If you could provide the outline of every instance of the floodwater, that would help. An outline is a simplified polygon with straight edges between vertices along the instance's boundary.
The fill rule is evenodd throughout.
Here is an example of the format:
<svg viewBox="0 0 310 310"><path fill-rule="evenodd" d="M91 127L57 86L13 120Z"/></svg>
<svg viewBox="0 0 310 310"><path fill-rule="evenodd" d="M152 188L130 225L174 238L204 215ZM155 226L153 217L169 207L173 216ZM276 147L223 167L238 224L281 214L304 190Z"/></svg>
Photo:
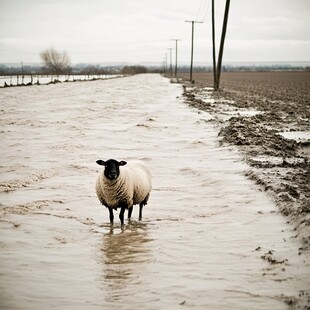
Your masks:
<svg viewBox="0 0 310 310"><path fill-rule="evenodd" d="M209 114L188 107L182 100L182 87L158 75L138 75L120 79L79 83L69 83L4 89L0 90L1 106L1 178L0 287L1 309L226 309L286 309L289 305L306 305L310 287L309 256L299 252L299 245L285 218L278 214L272 200L257 186L245 177L246 166L234 147L220 146L217 129ZM132 221L122 230L117 216L113 229L109 224L108 211L100 205L95 193L95 184L99 168L94 161L109 158L121 160L142 159L150 166L153 176L153 190L142 221L138 222L138 208L134 208Z"/></svg>

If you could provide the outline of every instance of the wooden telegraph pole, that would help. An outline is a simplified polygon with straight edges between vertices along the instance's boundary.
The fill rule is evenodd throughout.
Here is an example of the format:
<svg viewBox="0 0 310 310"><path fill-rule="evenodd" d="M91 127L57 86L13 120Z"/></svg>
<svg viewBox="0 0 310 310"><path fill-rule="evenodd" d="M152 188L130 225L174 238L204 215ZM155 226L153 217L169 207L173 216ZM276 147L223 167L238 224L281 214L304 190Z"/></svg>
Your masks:
<svg viewBox="0 0 310 310"><path fill-rule="evenodd" d="M192 78L193 62L193 57L194 41L194 24L197 23L204 23L202 22L197 21L191 20L193 21L187 21L187 20L184 22L190 22L192 25L192 35L191 52L191 59L190 76L190 82L192 82Z"/></svg>
<svg viewBox="0 0 310 310"><path fill-rule="evenodd" d="M176 52L175 57L175 70L174 74L177 79L177 65L178 49L178 41L181 39L170 39L173 40L176 42L176 46L175 48Z"/></svg>
<svg viewBox="0 0 310 310"><path fill-rule="evenodd" d="M217 68L216 85L215 89L218 90L220 82L221 68L222 64L222 60L224 45L226 33L228 17L230 2L230 0L226 0L226 3L224 17L222 31L220 46L218 59Z"/></svg>
<svg viewBox="0 0 310 310"><path fill-rule="evenodd" d="M217 85L216 65L216 59L215 42L215 24L214 7L214 0L212 0L212 35L213 53L213 70L214 84L214 89L216 89Z"/></svg>
<svg viewBox="0 0 310 310"><path fill-rule="evenodd" d="M171 78L173 73L172 66L172 52L173 48L169 48L170 54L170 71L169 69L170 73Z"/></svg>

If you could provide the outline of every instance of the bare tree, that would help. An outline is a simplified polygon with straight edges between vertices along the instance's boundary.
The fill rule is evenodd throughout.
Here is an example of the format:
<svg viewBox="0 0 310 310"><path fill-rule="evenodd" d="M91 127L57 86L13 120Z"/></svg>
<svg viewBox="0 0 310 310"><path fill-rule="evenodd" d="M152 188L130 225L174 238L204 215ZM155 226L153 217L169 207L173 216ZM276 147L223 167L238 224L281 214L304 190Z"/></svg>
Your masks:
<svg viewBox="0 0 310 310"><path fill-rule="evenodd" d="M66 73L69 71L70 67L70 59L66 51L60 52L59 52L52 47L40 53L41 60L43 61L45 65L51 72L52 73L57 75Z"/></svg>

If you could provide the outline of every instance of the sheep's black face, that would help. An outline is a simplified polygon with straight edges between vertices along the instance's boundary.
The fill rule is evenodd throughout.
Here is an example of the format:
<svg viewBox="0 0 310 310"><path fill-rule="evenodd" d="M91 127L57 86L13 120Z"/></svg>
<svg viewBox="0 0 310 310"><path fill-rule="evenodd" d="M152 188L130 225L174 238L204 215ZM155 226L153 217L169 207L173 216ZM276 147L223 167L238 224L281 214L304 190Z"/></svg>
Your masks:
<svg viewBox="0 0 310 310"><path fill-rule="evenodd" d="M125 161L121 161L119 162L113 159L110 159L106 161L101 160L97 160L96 163L99 165L103 165L105 166L104 173L105 177L110 180L116 180L118 177L120 173L120 171L119 167L122 166L126 165L126 163Z"/></svg>

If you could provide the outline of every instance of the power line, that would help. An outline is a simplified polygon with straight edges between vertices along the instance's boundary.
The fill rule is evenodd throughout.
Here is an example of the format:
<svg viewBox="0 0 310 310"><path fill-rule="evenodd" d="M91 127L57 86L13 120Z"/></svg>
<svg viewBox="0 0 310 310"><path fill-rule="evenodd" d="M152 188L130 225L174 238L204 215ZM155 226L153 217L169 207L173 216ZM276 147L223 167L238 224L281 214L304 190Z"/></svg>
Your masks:
<svg viewBox="0 0 310 310"><path fill-rule="evenodd" d="M195 19L200 20L201 20L201 18L203 15L203 13L205 9L205 1L207 0L201 0L200 3L199 8L197 14L197 18Z"/></svg>
<svg viewBox="0 0 310 310"><path fill-rule="evenodd" d="M199 6L199 8L197 14L197 20L201 20L205 22L205 21L209 19L210 8L211 0L201 0Z"/></svg>
<svg viewBox="0 0 310 310"><path fill-rule="evenodd" d="M202 18L200 19L203 20L204 22L208 20L209 16L208 18L210 11L210 6L211 0L208 1L208 6L207 4L206 9L204 13Z"/></svg>

